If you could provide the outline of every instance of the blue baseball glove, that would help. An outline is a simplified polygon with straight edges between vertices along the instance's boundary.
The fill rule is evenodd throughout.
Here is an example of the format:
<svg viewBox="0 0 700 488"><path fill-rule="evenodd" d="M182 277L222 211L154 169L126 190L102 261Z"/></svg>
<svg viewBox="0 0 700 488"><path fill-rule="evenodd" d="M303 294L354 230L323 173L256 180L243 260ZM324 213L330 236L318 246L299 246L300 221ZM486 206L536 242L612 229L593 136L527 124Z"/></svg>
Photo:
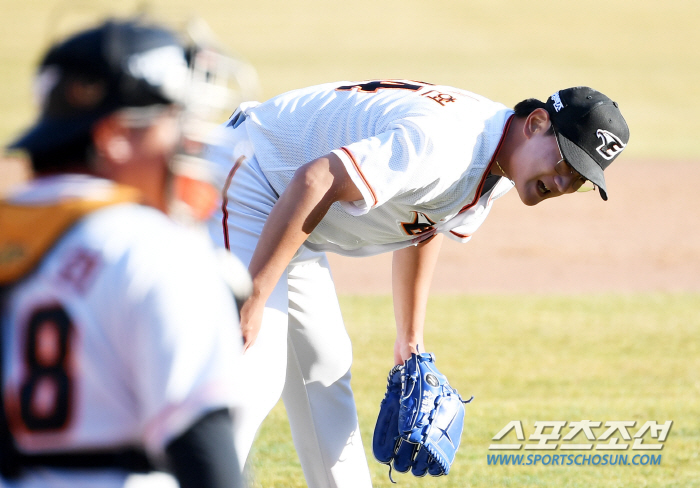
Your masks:
<svg viewBox="0 0 700 488"><path fill-rule="evenodd" d="M450 386L445 376L438 370L432 353L415 354L402 365L395 366L389 374L386 394L381 403L373 438L373 454L379 462L390 465L390 478L392 465L399 472L411 471L414 476L439 476L448 474L460 442L463 427L464 405L472 400L464 401L456 390Z"/></svg>

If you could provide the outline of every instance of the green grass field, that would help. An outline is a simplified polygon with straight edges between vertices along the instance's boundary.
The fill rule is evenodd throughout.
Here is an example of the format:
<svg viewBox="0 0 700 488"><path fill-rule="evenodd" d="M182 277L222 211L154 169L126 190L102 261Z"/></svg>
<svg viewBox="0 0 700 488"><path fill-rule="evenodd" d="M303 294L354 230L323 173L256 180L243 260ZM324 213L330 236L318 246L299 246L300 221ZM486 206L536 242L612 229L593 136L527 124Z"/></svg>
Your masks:
<svg viewBox="0 0 700 488"><path fill-rule="evenodd" d="M450 474L442 478L420 478L394 473L401 487L700 487L700 376L700 347L697 340L700 321L700 295L656 295L578 296L437 297L431 298L425 346L435 353L438 366L462 394L476 396L467 413L462 444ZM493 436L512 420L521 420L526 439L534 432L534 421L556 420L577 421L584 420L601 421L635 420L638 424L629 430L631 436L648 420L675 421L661 451L576 451L567 451L573 454L628 454L629 463L634 454L662 454L660 466L577 466L573 465L497 466L487 464L487 454L500 454L487 449ZM341 304L354 347L353 383L364 442L376 487L389 487L388 469L372 459L371 437L392 357L394 329L390 297L344 297ZM284 409L280 402L263 425L255 445L251 466L255 477L254 487L299 487L306 486L291 440ZM521 451L515 454L565 454L558 451ZM512 432L503 442L517 442ZM607 429L593 429L598 437ZM644 442L654 442L647 433ZM586 442L583 434L575 441Z"/></svg>

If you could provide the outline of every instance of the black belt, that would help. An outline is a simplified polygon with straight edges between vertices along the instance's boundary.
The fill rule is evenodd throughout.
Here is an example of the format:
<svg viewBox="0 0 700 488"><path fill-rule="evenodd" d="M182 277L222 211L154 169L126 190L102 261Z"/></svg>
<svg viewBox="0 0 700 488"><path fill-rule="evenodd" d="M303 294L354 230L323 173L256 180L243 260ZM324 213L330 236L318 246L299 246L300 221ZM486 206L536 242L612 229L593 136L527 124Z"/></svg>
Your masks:
<svg viewBox="0 0 700 488"><path fill-rule="evenodd" d="M105 451L96 451L76 452L61 454L45 454L27 455L16 451L12 453L1 452L0 456L4 457L10 453L11 463L2 462L2 476L8 479L18 477L23 469L37 467L85 470L103 469L119 469L134 473L146 473L156 470L143 450L135 448L128 448L123 450Z"/></svg>

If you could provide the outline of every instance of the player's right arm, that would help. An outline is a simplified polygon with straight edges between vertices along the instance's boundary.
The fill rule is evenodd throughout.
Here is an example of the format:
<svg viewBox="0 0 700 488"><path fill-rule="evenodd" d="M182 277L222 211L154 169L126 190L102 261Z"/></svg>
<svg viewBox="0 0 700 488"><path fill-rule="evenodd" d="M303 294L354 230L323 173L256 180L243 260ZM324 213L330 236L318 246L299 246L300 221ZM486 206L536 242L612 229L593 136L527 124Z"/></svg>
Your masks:
<svg viewBox="0 0 700 488"><path fill-rule="evenodd" d="M276 284L296 252L326 214L331 205L337 201L357 201L363 198L361 193L353 182L339 157L332 153L316 159L300 167L295 173L289 184L272 209L263 229L249 266L249 270L253 281L253 293L241 309L241 329L244 341L244 351L254 343L260 328L265 304Z"/></svg>

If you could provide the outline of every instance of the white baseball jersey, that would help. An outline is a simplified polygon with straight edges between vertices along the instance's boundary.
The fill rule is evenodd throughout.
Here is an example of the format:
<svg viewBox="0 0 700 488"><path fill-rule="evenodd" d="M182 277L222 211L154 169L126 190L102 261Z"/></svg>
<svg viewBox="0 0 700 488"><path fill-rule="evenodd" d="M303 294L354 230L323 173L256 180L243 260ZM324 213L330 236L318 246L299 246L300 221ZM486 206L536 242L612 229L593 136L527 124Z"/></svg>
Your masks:
<svg viewBox="0 0 700 488"><path fill-rule="evenodd" d="M4 392L8 423L19 450L25 454L64 453L76 450L105 450L130 446L144 447L151 455L161 456L167 443L182 433L206 412L232 405L235 400L234 368L240 354L240 335L234 302L218 271L217 257L207 238L179 225L154 209L131 203L106 206L79 219L51 248L34 271L10 288L2 315ZM37 207L76 198L98 199L113 186L111 182L90 177L65 175L33 181L14 196L10 203ZM117 471L80 476L59 470L39 470L19 480L16 486L60 486L70 480L71 486L124 486L126 477ZM21 224L29 228L34 224L29 220Z"/></svg>
<svg viewBox="0 0 700 488"><path fill-rule="evenodd" d="M404 80L387 81L337 82L288 92L261 104L243 105L247 135L261 170L278 194L283 192L298 167L318 157L332 152L339 156L363 197L361 201L336 203L308 238L306 246L314 250L359 256L390 251L420 242L438 231L465 243L488 215L492 202L512 188L512 183L503 177L494 187L482 193L483 186L513 111L504 106L472 93L451 87Z"/></svg>

